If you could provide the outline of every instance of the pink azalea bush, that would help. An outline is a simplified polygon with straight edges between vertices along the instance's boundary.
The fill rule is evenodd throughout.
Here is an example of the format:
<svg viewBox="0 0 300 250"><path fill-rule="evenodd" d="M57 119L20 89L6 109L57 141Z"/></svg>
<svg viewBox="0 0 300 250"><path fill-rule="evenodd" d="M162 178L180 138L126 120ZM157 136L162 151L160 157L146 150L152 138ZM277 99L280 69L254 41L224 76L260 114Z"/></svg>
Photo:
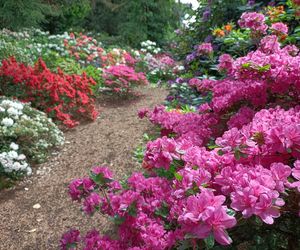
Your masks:
<svg viewBox="0 0 300 250"><path fill-rule="evenodd" d="M133 87L140 85L144 85L148 84L147 78L146 78L145 74L141 72L139 73L135 72L134 68L124 65L114 65L116 66L111 66L105 69L104 68L104 72L102 76L104 80L104 85L109 88L113 91L117 93L127 93L131 92Z"/></svg>
<svg viewBox="0 0 300 250"><path fill-rule="evenodd" d="M104 237L94 230L81 237L75 229L62 236L61 244L62 250L77 244L83 244L85 249L121 249L142 250L155 249L159 250L180 248L183 244L191 249L211 237L222 246L232 244L231 231L252 218L271 226L283 213L299 216L300 186L300 108L299 104L300 88L300 58L298 47L290 45L282 47L277 36L269 35L262 39L258 48L245 56L234 59L228 55L223 55L220 59L219 70L227 73L226 77L220 80L207 80L191 79L189 83L197 89L201 95L212 94L212 101L204 104L195 112L182 112L178 110L168 110L162 106L157 106L153 110L143 109L138 113L141 118L147 117L151 122L161 127L161 138L148 142L142 165L145 173L134 173L122 184L113 178L111 171L105 167L93 167L89 177L74 180L69 186L69 192L72 199L80 203L87 216L97 212L110 216L117 223L117 238ZM262 33L266 31L264 16L256 13L247 13L242 15L240 25ZM282 32L287 30L279 28L275 25Z"/></svg>

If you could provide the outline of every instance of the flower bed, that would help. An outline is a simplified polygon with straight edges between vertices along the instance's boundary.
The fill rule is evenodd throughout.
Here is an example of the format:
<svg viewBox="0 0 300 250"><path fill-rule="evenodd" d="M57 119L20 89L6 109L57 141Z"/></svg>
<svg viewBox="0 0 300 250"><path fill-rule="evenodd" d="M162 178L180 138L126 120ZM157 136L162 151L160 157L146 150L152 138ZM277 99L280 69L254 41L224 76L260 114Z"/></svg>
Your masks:
<svg viewBox="0 0 300 250"><path fill-rule="evenodd" d="M195 87L201 96L209 96L196 112L186 112L158 107L151 111L143 110L139 113L140 117L148 117L151 122L161 127L161 137L148 143L142 165L144 169L144 173L134 173L124 182L117 182L108 168L102 166L92 168L90 176L75 180L69 185L69 192L73 200L82 204L83 211L89 215L98 212L110 216L117 226L118 237L101 236L95 229L82 237L78 230L72 230L63 235L61 242L62 249L66 249L70 246L82 243L86 249L97 248L112 249L195 249L201 246L210 249L214 247L215 242L221 245L235 244L230 236L240 243L249 238L239 228L253 231L266 228L275 236L282 232L282 224L287 223L294 227L289 229L290 234L284 242L285 249L294 244L299 234L298 228L291 221L299 215L300 189L299 163L300 141L299 116L300 57L297 46L282 46L280 42L287 31L282 24L271 25L271 34L263 37L268 28L263 15L258 13L248 13L241 15L240 25L249 29L253 36L261 38L256 50L235 59L228 55L223 55L220 59L219 70L226 73L222 80L201 80L197 78L190 80L190 85ZM203 44L197 48L199 53L210 56L213 48L208 44ZM274 243L274 250L280 243Z"/></svg>
<svg viewBox="0 0 300 250"><path fill-rule="evenodd" d="M51 117L69 127L73 127L79 124L80 119L85 118L95 120L98 114L95 108L94 103L93 94L91 88L95 83L93 80L85 75L67 75L60 71L57 74L50 71L40 58L34 67L29 66L16 62L14 58L3 61L0 70L0 79L1 85L0 90L0 94L11 97L15 97L21 100L31 102L33 106L46 112Z"/></svg>

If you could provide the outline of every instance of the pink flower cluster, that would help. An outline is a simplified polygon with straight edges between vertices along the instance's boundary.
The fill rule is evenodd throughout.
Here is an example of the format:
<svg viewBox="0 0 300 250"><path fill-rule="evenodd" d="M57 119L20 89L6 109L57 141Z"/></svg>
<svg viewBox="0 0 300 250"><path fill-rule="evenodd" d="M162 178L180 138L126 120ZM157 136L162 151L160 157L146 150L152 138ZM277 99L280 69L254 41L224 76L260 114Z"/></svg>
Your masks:
<svg viewBox="0 0 300 250"><path fill-rule="evenodd" d="M232 241L228 235L225 229L234 227L236 223L236 219L234 217L227 214L227 207L223 205L226 199L223 195L215 196L213 192L209 190L204 189L201 193L193 196L188 197L182 213L178 218L179 223L182 224L183 230L200 239L206 238L212 233L217 242L223 245L229 245Z"/></svg>
<svg viewBox="0 0 300 250"><path fill-rule="evenodd" d="M230 229L239 226L236 219L245 220L253 216L267 224L272 224L285 210L297 216L299 212L297 208L288 205L292 197L300 197L300 108L299 104L300 88L300 58L297 47L292 45L281 48L276 35L263 37L257 50L235 60L228 55L221 55L219 69L227 72L227 76L220 80L200 80L196 78L191 79L189 83L196 88L200 94L212 93L212 101L204 104L195 112L184 112L180 110L168 110L162 106L155 107L152 111L144 109L138 113L141 118L146 117L153 123L161 126L161 137L148 143L144 157L143 166L148 171L144 174L135 172L123 185L113 179L112 173L106 168L98 167L92 169L90 177L74 180L68 188L72 199L81 203L85 213L91 215L96 211L111 217L116 221L118 236L116 240L101 236L93 230L81 239L77 231L72 231L64 235L61 241L62 249L80 242L86 245L86 249L100 248L107 249L146 250L151 249L160 250L178 248L183 240L192 247L211 236L221 245L231 244ZM256 13L244 13L240 21L240 26L264 33L267 29L263 15Z"/></svg>
<svg viewBox="0 0 300 250"><path fill-rule="evenodd" d="M156 60L157 58L160 62L161 63L172 67L172 65L173 67L176 63L173 58L172 59L169 55L165 54L160 54L156 55Z"/></svg>
<svg viewBox="0 0 300 250"><path fill-rule="evenodd" d="M297 47L293 46L287 46L281 49L276 36L266 36L261 42L259 49L245 56L234 60L228 55L223 55L220 59L219 69L227 71L228 77L222 80L202 80L204 81L196 80L190 81L191 85L196 87L200 92L213 91L213 98L210 106L214 112L223 112L235 105L251 105L255 107L262 107L273 100L284 102L284 99L287 98L294 103L298 103L298 94L300 91L300 71L298 66L300 63L300 58Z"/></svg>
<svg viewBox="0 0 300 250"><path fill-rule="evenodd" d="M281 22L276 22L278 23L274 23L271 25L271 29L275 32L276 35L276 33L281 34L286 34L288 33L288 29L287 25Z"/></svg>
<svg viewBox="0 0 300 250"><path fill-rule="evenodd" d="M200 44L197 48L197 53L200 55L208 55L212 53L213 52L213 48L211 43L204 43Z"/></svg>
<svg viewBox="0 0 300 250"><path fill-rule="evenodd" d="M166 110L163 106L156 106L153 111L148 113L147 115L150 121L155 124L159 125L163 128L162 135L168 135L174 133L176 134L177 141L184 143L187 141L196 145L200 146L206 143L209 138L213 133L214 126L218 124L218 120L216 115L209 113L205 114L189 113L180 113L175 110L170 112Z"/></svg>
<svg viewBox="0 0 300 250"><path fill-rule="evenodd" d="M104 85L109 88L113 91L119 93L127 93L131 92L133 87L140 85L144 85L148 84L147 78L146 77L144 73L140 72L139 73L135 72L134 68L126 66L127 65L118 65L116 66L110 66L109 68L105 69L104 68L104 72L102 76L104 80Z"/></svg>
<svg viewBox="0 0 300 250"><path fill-rule="evenodd" d="M243 13L239 21L238 22L241 28L248 28L252 30L254 32L259 32L265 34L268 28L268 27L265 23L265 17L263 14L255 12L247 12Z"/></svg>
<svg viewBox="0 0 300 250"><path fill-rule="evenodd" d="M222 169L220 175L216 176L215 180L217 184L219 184L224 194L230 195L232 209L242 212L243 218L248 218L254 215L259 217L267 224L274 224L274 218L278 218L280 215L280 208L285 204L282 198L279 197L280 193L284 192L285 186L288 182L287 179L291 173L291 168L281 163L273 163L269 170L259 165L251 167L246 165L238 164L232 167L226 167Z"/></svg>
<svg viewBox="0 0 300 250"><path fill-rule="evenodd" d="M89 233L80 240L87 248L100 246L104 249L156 249L160 250L172 248L187 235L199 240L213 235L216 241L222 245L229 245L232 241L227 231L236 226L235 212L245 219L255 215L267 224L273 224L275 218L279 218L281 209L285 204L285 196L286 190L293 191L300 189L300 164L297 160L294 167L288 165L291 160L299 158L300 144L300 107L291 108L287 111L278 107L273 109L264 109L257 112L251 120L254 111L248 108L241 108L235 118L236 122L230 121L233 127L216 140L217 147L212 150L195 145L192 141L163 137L148 143L144 160L150 175L146 177L140 173L134 173L127 181L126 187L122 187L119 182L114 180L111 172L106 167L94 167L91 172L91 176L73 181L69 187L70 194L74 201L81 202L85 213L91 216L96 210L115 219L118 226L118 240L100 236L95 230ZM62 249L69 244L76 244L79 240L75 230L65 234L61 241ZM160 112L162 124L167 121L162 119L164 115ZM234 127L234 123L238 124L240 128ZM152 116L151 112L146 115ZM157 112L154 116L158 117Z"/></svg>
<svg viewBox="0 0 300 250"><path fill-rule="evenodd" d="M279 161L284 163L288 163L287 160L294 157L296 158L299 156L300 144L300 107L298 106L285 111L284 109L278 107L273 109L263 109L256 113L252 121L240 129L234 127L224 133L222 137L217 138L216 143L225 149L225 151L233 151L237 148L249 156L244 161L261 164L268 167L270 162L275 162Z"/></svg>
<svg viewBox="0 0 300 250"><path fill-rule="evenodd" d="M242 107L237 113L232 116L231 117L227 123L229 129L235 127L239 129L243 127L243 125L245 125L251 122L255 114L255 113L251 108L247 107Z"/></svg>
<svg viewBox="0 0 300 250"><path fill-rule="evenodd" d="M164 168L168 170L172 161L176 159L178 160L180 158L178 152L177 145L174 139L168 138L164 136L164 137L158 139L154 141L147 144L147 150L144 159L144 165L143 163L144 168L148 169L155 168Z"/></svg>

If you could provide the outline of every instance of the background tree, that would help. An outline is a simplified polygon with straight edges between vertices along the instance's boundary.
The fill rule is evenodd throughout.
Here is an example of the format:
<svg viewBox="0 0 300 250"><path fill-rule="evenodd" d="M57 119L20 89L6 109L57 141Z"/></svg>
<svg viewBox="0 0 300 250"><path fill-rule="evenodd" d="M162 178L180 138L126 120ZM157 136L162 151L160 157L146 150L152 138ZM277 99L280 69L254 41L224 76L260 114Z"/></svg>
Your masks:
<svg viewBox="0 0 300 250"><path fill-rule="evenodd" d="M45 3L41 0L32 0L28 1L18 0L0 0L0 28L8 28L13 30L17 30L24 27L38 27L45 19L46 15L53 15L54 13L50 4Z"/></svg>
<svg viewBox="0 0 300 250"><path fill-rule="evenodd" d="M140 1L132 0L94 0L92 5L93 9L91 14L87 19L87 26L89 29L93 29L99 32L104 32L111 36L121 37L123 42L129 45L138 46L140 42L149 39L158 42L162 42L167 36L169 32L174 30L179 23L180 19L176 10L178 4L173 0L138 0Z"/></svg>
<svg viewBox="0 0 300 250"><path fill-rule="evenodd" d="M50 33L60 33L72 29L76 29L80 30L84 27L85 19L90 13L92 9L92 0L54 0L51 5L55 6L57 12L56 16L51 13L47 15L42 25L43 29L50 31Z"/></svg>

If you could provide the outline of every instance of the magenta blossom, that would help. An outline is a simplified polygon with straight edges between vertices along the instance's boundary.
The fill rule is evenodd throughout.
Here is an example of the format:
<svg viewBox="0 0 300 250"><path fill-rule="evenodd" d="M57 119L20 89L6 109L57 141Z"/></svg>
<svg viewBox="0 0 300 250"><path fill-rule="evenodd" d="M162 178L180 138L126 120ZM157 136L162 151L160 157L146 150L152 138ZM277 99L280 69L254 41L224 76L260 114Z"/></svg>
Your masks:
<svg viewBox="0 0 300 250"><path fill-rule="evenodd" d="M272 30L277 34L286 34L288 33L288 29L287 25L281 22L276 22L278 23L273 23L271 27Z"/></svg>
<svg viewBox="0 0 300 250"><path fill-rule="evenodd" d="M174 139L170 139L166 137L164 137L156 140L147 144L147 149L145 154L144 161L151 168L163 168L168 169L170 166L171 162L175 159L180 159L180 155L178 152L177 145Z"/></svg>
<svg viewBox="0 0 300 250"><path fill-rule="evenodd" d="M82 197L87 195L94 190L95 186L95 184L90 178L86 177L87 178L80 179L76 179L72 181L69 185L69 195L71 196L72 200L80 201L80 200Z"/></svg>
<svg viewBox="0 0 300 250"><path fill-rule="evenodd" d="M227 245L231 243L231 240L225 230L232 227L237 223L234 217L227 215L226 210L226 206L221 206L225 201L225 196L214 196L213 192L205 189L202 189L201 193L197 195L188 197L187 202L182 214L178 219L179 223L183 226L183 229L198 238L203 239L208 237L212 233L218 242L223 245Z"/></svg>
<svg viewBox="0 0 300 250"><path fill-rule="evenodd" d="M98 193L93 192L87 197L85 199L83 203L83 211L89 215L92 215L99 206L101 202L101 198Z"/></svg>
<svg viewBox="0 0 300 250"><path fill-rule="evenodd" d="M139 109L138 113L138 117L141 119L142 119L147 116L147 115L149 111L149 109L147 108L141 108L143 109Z"/></svg>
<svg viewBox="0 0 300 250"><path fill-rule="evenodd" d="M239 21L238 22L241 28L248 28L252 30L254 32L259 32L264 34L268 28L268 27L265 23L265 16L262 14L255 12L247 12L243 13Z"/></svg>
<svg viewBox="0 0 300 250"><path fill-rule="evenodd" d="M64 234L63 235L60 241L60 249L63 250L70 250L74 249L75 250L77 247L77 243L81 242L80 241L80 234L79 230L74 230L74 229L69 231Z"/></svg>
<svg viewBox="0 0 300 250"><path fill-rule="evenodd" d="M96 175L101 174L102 174L104 178L111 179L113 179L113 175L111 171L108 167L104 166L96 166L94 167L93 167L91 171L92 171L92 173Z"/></svg>
<svg viewBox="0 0 300 250"><path fill-rule="evenodd" d="M213 52L213 48L211 43L204 43L200 44L197 48L197 53L200 55L208 55L212 53Z"/></svg>

